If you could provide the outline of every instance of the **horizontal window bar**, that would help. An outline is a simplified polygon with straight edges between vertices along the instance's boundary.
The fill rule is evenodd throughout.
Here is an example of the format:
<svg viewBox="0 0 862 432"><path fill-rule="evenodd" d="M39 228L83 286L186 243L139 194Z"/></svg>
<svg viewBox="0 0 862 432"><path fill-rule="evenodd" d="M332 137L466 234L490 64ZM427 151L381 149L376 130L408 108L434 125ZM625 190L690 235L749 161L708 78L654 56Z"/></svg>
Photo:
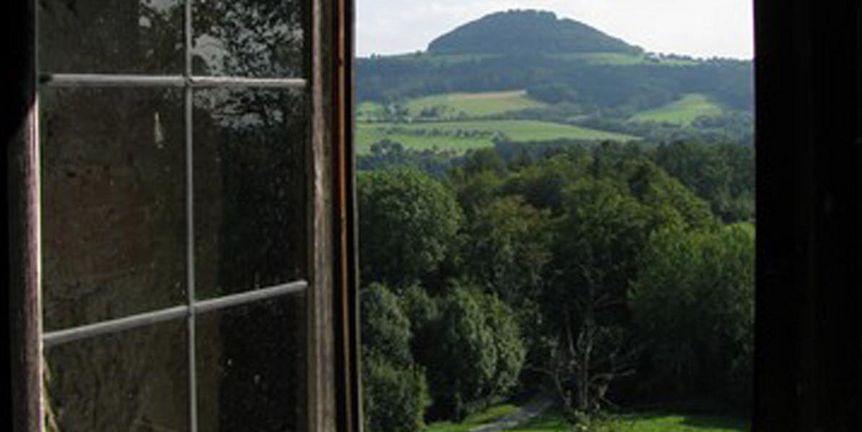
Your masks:
<svg viewBox="0 0 862 432"><path fill-rule="evenodd" d="M121 75L89 74L44 74L40 76L40 84L53 87L183 87L186 83L186 78L180 75L172 76Z"/></svg>
<svg viewBox="0 0 862 432"><path fill-rule="evenodd" d="M235 294L222 297L195 302L193 306L196 313L203 313L225 308L244 304L288 294L300 292L306 289L309 284L305 281L298 281L272 287Z"/></svg>
<svg viewBox="0 0 862 432"><path fill-rule="evenodd" d="M304 291L309 284L305 281L295 281L287 284L211 299L195 302L192 306L184 305L170 308L92 324L47 333L43 334L43 342L46 347L54 346L74 341L151 325L188 316L192 312L196 314L209 312Z"/></svg>
<svg viewBox="0 0 862 432"><path fill-rule="evenodd" d="M271 88L303 88L307 85L307 80L302 78L250 78L228 77L191 76L191 85L194 87L248 87Z"/></svg>
<svg viewBox="0 0 862 432"><path fill-rule="evenodd" d="M166 75L160 76L138 75L81 74L41 74L40 79L40 84L52 87L182 87L187 85L198 88L235 87L274 88L304 88L307 84L307 80L302 78L264 78L193 76L188 78L181 75Z"/></svg>
<svg viewBox="0 0 862 432"><path fill-rule="evenodd" d="M188 305L183 305L157 311L140 314L103 322L71 328L59 331L50 332L43 334L43 342L46 347L54 346L82 339L123 331L176 319L184 317L188 315L189 309Z"/></svg>

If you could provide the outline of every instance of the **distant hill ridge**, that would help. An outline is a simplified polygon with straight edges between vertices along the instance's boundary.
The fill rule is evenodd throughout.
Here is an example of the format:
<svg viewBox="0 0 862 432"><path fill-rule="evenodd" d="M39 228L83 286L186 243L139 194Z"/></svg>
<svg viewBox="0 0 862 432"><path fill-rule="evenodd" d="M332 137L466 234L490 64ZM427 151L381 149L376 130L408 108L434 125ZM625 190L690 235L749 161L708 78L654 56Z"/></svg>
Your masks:
<svg viewBox="0 0 862 432"><path fill-rule="evenodd" d="M533 10L511 10L503 12L497 12L463 25L435 39L429 44L428 52L432 54L509 54L532 53L605 53L609 52L639 54L643 52L642 48L628 44L622 40L608 35L586 24L570 19L559 19L553 12Z"/></svg>

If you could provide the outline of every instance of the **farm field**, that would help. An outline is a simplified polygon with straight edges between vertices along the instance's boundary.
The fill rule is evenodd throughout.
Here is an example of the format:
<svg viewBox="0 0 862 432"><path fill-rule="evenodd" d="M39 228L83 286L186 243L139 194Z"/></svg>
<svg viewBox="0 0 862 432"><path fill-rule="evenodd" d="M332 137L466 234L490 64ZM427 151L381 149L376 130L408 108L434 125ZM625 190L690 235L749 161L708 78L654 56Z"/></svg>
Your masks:
<svg viewBox="0 0 862 432"><path fill-rule="evenodd" d="M723 111L722 107L711 100L706 95L694 93L692 94L687 94L678 100L664 106L651 110L641 112L631 117L628 121L641 122L663 122L681 125L689 125L696 119L701 116L713 116L720 115Z"/></svg>
<svg viewBox="0 0 862 432"><path fill-rule="evenodd" d="M423 110L438 109L437 117L449 117L461 115L472 117L492 115L532 108L547 107L545 103L528 98L526 90L476 93L453 93L429 96L411 100L406 104L411 116L418 117Z"/></svg>
<svg viewBox="0 0 862 432"><path fill-rule="evenodd" d="M575 126L548 122L527 120L468 120L457 122L453 121L418 123L357 123L356 144L358 154L367 153L371 145L384 139L400 142L406 147L419 150L426 149L453 149L459 151L493 146L494 136L503 136L516 141L547 141L559 139L631 141L638 137Z"/></svg>

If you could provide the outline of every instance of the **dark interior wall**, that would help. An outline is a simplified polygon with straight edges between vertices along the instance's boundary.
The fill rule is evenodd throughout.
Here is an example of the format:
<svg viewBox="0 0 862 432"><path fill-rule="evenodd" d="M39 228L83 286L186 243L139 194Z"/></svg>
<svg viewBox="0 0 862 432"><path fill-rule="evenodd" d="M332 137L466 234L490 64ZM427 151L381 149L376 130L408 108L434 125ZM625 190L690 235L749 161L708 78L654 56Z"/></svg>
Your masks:
<svg viewBox="0 0 862 432"><path fill-rule="evenodd" d="M850 431L859 430L860 350L859 316L860 260L860 177L859 56L859 2L810 2L802 0L760 0L756 2L757 176L757 237L756 396L754 431Z"/></svg>

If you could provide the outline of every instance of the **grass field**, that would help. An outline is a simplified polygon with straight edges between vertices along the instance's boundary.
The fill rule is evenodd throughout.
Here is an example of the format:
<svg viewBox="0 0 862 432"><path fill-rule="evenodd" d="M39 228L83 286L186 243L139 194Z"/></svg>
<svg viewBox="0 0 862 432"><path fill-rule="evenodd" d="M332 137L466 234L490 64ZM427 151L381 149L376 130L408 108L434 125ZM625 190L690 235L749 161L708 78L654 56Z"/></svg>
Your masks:
<svg viewBox="0 0 862 432"><path fill-rule="evenodd" d="M647 412L618 415L591 430L586 430L582 432L743 432L750 429L744 420L725 417L702 415L689 415L670 412ZM486 410L467 417L462 423L441 422L428 425L424 432L466 432L475 427L495 421L517 410L517 406L510 404L492 406ZM569 432L575 430L559 413L550 412L538 416L521 426L510 430L512 432Z"/></svg>
<svg viewBox="0 0 862 432"><path fill-rule="evenodd" d="M749 430L748 426L744 420L723 417L699 415L689 415L673 413L639 413L635 414L619 415L595 428L583 432L743 432ZM561 415L552 413L539 416L522 426L511 430L511 432L568 432L573 430Z"/></svg>
<svg viewBox="0 0 862 432"><path fill-rule="evenodd" d="M461 114L472 117L498 114L530 108L539 108L547 106L546 104L528 97L525 90L478 93L453 93L424 97L408 101L407 108L412 116L418 116L423 110L435 108L441 111L437 116L444 117L452 117Z"/></svg>
<svg viewBox="0 0 862 432"><path fill-rule="evenodd" d="M686 94L680 99L664 106L651 110L641 112L631 117L628 121L641 122L663 122L682 125L690 125L698 116L713 116L720 115L723 111L722 107L711 100L706 96L702 94Z"/></svg>
<svg viewBox="0 0 862 432"><path fill-rule="evenodd" d="M403 124L385 123L357 123L356 144L358 153L367 153L373 143L386 139L398 142L409 148L418 149L450 149L458 151L492 146L495 135L504 136L517 141L548 141L558 139L601 140L627 141L637 139L637 137L574 126L547 122L524 120L470 120L457 122L407 123Z"/></svg>
<svg viewBox="0 0 862 432"><path fill-rule="evenodd" d="M428 426L424 432L467 432L474 427L493 422L517 410L517 406L510 404L503 404L493 406L481 412L469 416L461 423L444 422L434 423Z"/></svg>

